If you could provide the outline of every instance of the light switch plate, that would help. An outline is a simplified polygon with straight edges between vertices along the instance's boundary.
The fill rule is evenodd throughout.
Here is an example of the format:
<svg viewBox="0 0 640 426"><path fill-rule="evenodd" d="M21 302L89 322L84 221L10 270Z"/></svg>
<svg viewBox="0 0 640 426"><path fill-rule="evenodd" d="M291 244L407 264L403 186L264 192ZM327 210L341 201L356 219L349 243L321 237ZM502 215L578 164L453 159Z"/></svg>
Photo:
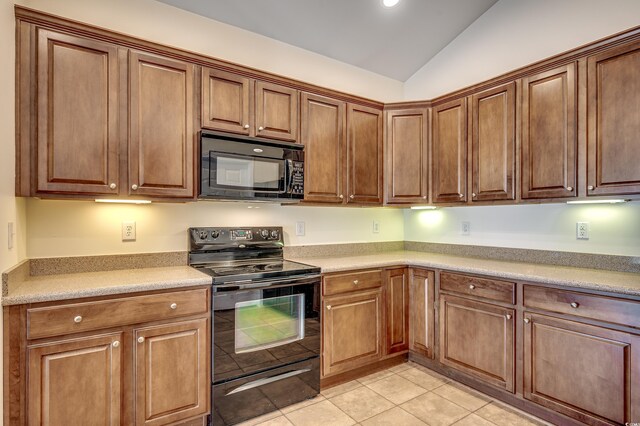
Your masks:
<svg viewBox="0 0 640 426"><path fill-rule="evenodd" d="M379 221L375 220L373 222L372 228L372 232L375 233L379 233L380 231L380 225Z"/></svg>
<svg viewBox="0 0 640 426"><path fill-rule="evenodd" d="M13 222L9 222L8 225L8 249L11 250L14 246L14 237L15 233L14 228L14 224Z"/></svg>
<svg viewBox="0 0 640 426"><path fill-rule="evenodd" d="M128 221L126 222L122 222L122 241L135 241L136 239L136 222L134 221Z"/></svg>

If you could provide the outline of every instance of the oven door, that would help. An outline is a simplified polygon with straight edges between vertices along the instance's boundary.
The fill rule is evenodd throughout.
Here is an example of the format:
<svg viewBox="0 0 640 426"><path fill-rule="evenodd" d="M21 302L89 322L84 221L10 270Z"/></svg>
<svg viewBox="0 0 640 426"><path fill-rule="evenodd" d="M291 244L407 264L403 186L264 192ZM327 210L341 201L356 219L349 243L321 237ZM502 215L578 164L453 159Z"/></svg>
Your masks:
<svg viewBox="0 0 640 426"><path fill-rule="evenodd" d="M285 278L251 282L233 282L213 286L213 383L220 383L319 356L320 350L320 278L318 274L311 277Z"/></svg>

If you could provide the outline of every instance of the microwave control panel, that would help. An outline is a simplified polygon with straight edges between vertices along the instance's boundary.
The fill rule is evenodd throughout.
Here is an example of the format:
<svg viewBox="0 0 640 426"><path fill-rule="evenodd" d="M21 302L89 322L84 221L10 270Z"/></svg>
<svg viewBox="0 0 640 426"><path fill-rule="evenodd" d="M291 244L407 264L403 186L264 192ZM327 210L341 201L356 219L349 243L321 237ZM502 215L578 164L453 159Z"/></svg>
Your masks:
<svg viewBox="0 0 640 426"><path fill-rule="evenodd" d="M293 166L292 179L291 186L290 186L292 194L297 194L304 195L304 162L293 161Z"/></svg>

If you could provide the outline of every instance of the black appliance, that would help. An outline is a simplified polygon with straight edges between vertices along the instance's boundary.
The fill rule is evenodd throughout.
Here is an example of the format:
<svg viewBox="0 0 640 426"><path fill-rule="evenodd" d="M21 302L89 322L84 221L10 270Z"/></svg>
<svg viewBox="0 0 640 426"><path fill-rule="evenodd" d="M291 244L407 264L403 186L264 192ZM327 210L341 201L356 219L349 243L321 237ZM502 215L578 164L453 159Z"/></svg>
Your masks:
<svg viewBox="0 0 640 426"><path fill-rule="evenodd" d="M213 132L202 131L200 141L200 175L199 198L227 200L297 202L304 197L304 160L303 145L292 143L271 141L263 139L229 135Z"/></svg>
<svg viewBox="0 0 640 426"><path fill-rule="evenodd" d="M189 265L212 276L212 425L235 424L315 396L320 392L320 268L283 259L283 235L281 227L212 228L211 227L189 228Z"/></svg>

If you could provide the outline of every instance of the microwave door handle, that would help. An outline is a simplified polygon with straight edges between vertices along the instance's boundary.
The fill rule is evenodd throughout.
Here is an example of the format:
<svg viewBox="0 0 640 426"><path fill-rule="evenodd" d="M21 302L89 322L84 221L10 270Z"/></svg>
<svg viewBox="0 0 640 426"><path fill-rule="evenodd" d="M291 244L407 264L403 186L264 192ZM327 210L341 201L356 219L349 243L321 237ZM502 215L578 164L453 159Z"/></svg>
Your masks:
<svg viewBox="0 0 640 426"><path fill-rule="evenodd" d="M292 185L293 185L293 162L291 159L287 159L286 161L285 159L285 170L286 178L284 191L282 193L287 194L285 193L290 193Z"/></svg>

